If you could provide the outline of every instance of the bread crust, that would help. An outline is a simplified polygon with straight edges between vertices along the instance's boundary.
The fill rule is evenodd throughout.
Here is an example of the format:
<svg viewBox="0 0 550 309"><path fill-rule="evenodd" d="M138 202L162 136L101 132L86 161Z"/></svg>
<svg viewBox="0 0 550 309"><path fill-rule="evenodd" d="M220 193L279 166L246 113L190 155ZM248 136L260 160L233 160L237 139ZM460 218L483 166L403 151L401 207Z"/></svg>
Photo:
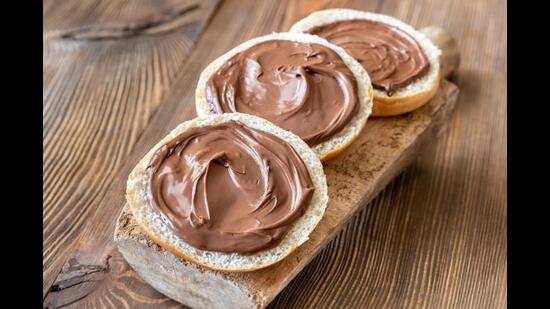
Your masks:
<svg viewBox="0 0 550 309"><path fill-rule="evenodd" d="M317 36L303 33L273 33L268 35L258 37L245 42L232 49L209 64L203 71L200 76L195 95L195 102L197 115L201 116L215 114L210 105L206 99L206 84L212 75L216 72L232 57L236 54L262 42L273 40L286 40L305 43L313 43L322 45L336 52L352 72L357 81L359 104L359 109L357 113L343 129L326 141L312 147L313 151L317 154L321 161L326 161L336 156L351 144L357 137L364 127L372 111L374 92L368 74L360 64L343 49Z"/></svg>
<svg viewBox="0 0 550 309"><path fill-rule="evenodd" d="M412 36L419 44L426 55L430 64L430 70L423 76L406 87L399 89L390 97L383 91L374 89L374 103L372 115L376 117L393 116L409 112L422 106L428 102L435 94L439 86L440 74L440 69L439 58L441 54L440 49L431 42L428 37L416 30L411 26L395 18L386 15L347 9L328 9L315 12L294 24L289 31L303 33L315 27L346 20L354 20L361 19L382 22L397 27Z"/></svg>
<svg viewBox="0 0 550 309"><path fill-rule="evenodd" d="M387 97L374 97L373 116L378 117L394 116L410 112L426 104L430 99L434 97L439 87L440 79L436 79L430 86L430 87L422 91L406 97L395 98Z"/></svg>
<svg viewBox="0 0 550 309"><path fill-rule="evenodd" d="M127 185L126 195L129 207L140 226L150 238L162 247L180 258L213 270L232 272L247 272L267 267L280 261L290 254L308 239L310 234L321 219L327 206L328 200L328 193L326 179L321 162L313 151L298 137L290 132L282 129L262 118L250 115L238 113L230 113L226 114L200 117L182 123L159 142L143 157L130 174ZM146 167L155 151L164 144L178 135L193 127L223 123L232 120L239 121L250 127L273 134L284 140L291 145L306 165L315 189L312 199L305 213L292 224L288 232L277 246L248 255L242 255L235 253L230 254L196 249L187 244L173 233L157 213L152 210L147 194L148 177L146 171Z"/></svg>

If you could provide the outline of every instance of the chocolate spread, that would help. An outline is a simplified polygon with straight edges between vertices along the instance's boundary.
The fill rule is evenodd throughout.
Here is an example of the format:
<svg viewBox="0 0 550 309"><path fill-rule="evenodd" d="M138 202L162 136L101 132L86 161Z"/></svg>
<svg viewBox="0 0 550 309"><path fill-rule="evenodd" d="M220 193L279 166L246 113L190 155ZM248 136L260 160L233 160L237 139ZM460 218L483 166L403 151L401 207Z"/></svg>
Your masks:
<svg viewBox="0 0 550 309"><path fill-rule="evenodd" d="M206 98L216 113L239 112L256 115L266 119L285 129L295 133L311 146L326 140L345 127L355 114L359 106L356 81L353 74L336 52L319 44L308 44L285 40L272 40L257 44L233 56L208 80L206 87Z"/></svg>
<svg viewBox="0 0 550 309"><path fill-rule="evenodd" d="M290 145L272 134L247 127L238 122L232 121L215 125L191 128L158 149L153 155L147 168L150 179L148 187L148 197L153 208L163 219L174 233L187 243L197 249L230 253L234 252L243 254L251 253L274 246L282 239L292 223L304 213L311 200L314 189L309 173L303 161Z"/></svg>
<svg viewBox="0 0 550 309"><path fill-rule="evenodd" d="M359 61L369 74L374 88L385 91L390 96L397 90L408 85L416 79L424 75L429 69L429 62L416 40L407 33L393 26L384 23L365 20L347 20L321 26L308 30L308 32L322 37L333 43L342 47L352 56Z"/></svg>

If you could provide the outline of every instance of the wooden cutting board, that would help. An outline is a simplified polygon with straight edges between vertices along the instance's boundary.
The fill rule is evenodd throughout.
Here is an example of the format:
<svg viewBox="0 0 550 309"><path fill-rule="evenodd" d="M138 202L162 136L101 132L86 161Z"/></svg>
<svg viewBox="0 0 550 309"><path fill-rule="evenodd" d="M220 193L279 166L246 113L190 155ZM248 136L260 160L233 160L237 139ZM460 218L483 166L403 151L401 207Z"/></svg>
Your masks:
<svg viewBox="0 0 550 309"><path fill-rule="evenodd" d="M454 108L458 94L458 87L444 79L436 96L425 106L411 113L395 117L370 119L361 135L352 146L339 156L325 164L330 200L324 217L311 235L309 240L292 254L279 263L262 270L245 273L226 273L208 270L180 259L160 247L148 238L139 227L126 205L118 220L114 238L119 250L128 262L141 276L145 281L162 293L184 304L194 307L255 307L264 308L282 290L345 225L357 212L371 200L416 157L423 147L429 147L432 141L445 129ZM455 70L459 63L459 57L454 40L443 30L436 27L428 27L422 29L443 52L441 60L443 78L447 77Z"/></svg>

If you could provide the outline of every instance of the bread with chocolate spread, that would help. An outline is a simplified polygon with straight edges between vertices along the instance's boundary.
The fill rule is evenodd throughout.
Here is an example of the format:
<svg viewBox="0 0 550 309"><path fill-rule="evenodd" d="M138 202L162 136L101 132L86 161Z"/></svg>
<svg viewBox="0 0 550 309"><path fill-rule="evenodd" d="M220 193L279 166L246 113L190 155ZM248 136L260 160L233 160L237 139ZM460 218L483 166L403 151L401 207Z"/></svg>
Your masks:
<svg viewBox="0 0 550 309"><path fill-rule="evenodd" d="M426 36L409 25L395 18L385 15L348 9L328 9L315 12L294 24L289 32L298 33L308 33L320 36L343 48L360 62L369 74L374 88L374 97L373 116L392 116L409 112L427 103L435 94L438 88L440 79L439 73L440 69L439 58L441 51Z"/></svg>
<svg viewBox="0 0 550 309"><path fill-rule="evenodd" d="M373 90L369 76L362 66L341 48L317 36L300 33L274 33L269 35L258 37L245 42L232 49L208 65L201 74L196 91L196 111L199 116L237 112L259 116L286 130L293 132L305 141L323 161L330 159L349 146L362 130L372 110Z"/></svg>
<svg viewBox="0 0 550 309"><path fill-rule="evenodd" d="M177 256L211 269L234 272L243 272L264 268L281 260L306 241L323 215L328 201L327 185L322 165L317 156L304 141L292 133L282 129L262 118L240 113L226 113L195 118L179 125L147 153L129 175L126 194L128 203L134 216L147 235L161 246Z"/></svg>

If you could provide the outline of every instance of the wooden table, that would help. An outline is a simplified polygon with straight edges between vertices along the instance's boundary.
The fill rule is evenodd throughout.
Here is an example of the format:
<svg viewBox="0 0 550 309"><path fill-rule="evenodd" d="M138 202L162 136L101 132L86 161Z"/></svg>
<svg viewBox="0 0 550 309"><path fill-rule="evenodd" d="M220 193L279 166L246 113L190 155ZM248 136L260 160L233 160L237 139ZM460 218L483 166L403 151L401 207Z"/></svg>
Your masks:
<svg viewBox="0 0 550 309"><path fill-rule="evenodd" d="M344 231L276 298L270 307L353 307L502 308L506 306L506 217L506 161L506 114L507 26L505 1L391 1L259 1L177 0L106 1L46 0L44 4L43 170L44 174L43 291L45 307L82 307L89 304L98 307L179 307L175 303L148 287L124 262L110 246L115 220L123 205L124 182L130 169L151 145L149 141L161 136L172 127L147 125L176 111L188 114L193 108L193 95L198 75L206 64L241 41L262 34L286 30L297 20L315 10L331 7L348 7L392 15L419 27L437 25L447 29L458 41L462 62L453 80L461 89L458 105L447 133L425 152L354 219ZM105 280L115 275L119 280Z"/></svg>

